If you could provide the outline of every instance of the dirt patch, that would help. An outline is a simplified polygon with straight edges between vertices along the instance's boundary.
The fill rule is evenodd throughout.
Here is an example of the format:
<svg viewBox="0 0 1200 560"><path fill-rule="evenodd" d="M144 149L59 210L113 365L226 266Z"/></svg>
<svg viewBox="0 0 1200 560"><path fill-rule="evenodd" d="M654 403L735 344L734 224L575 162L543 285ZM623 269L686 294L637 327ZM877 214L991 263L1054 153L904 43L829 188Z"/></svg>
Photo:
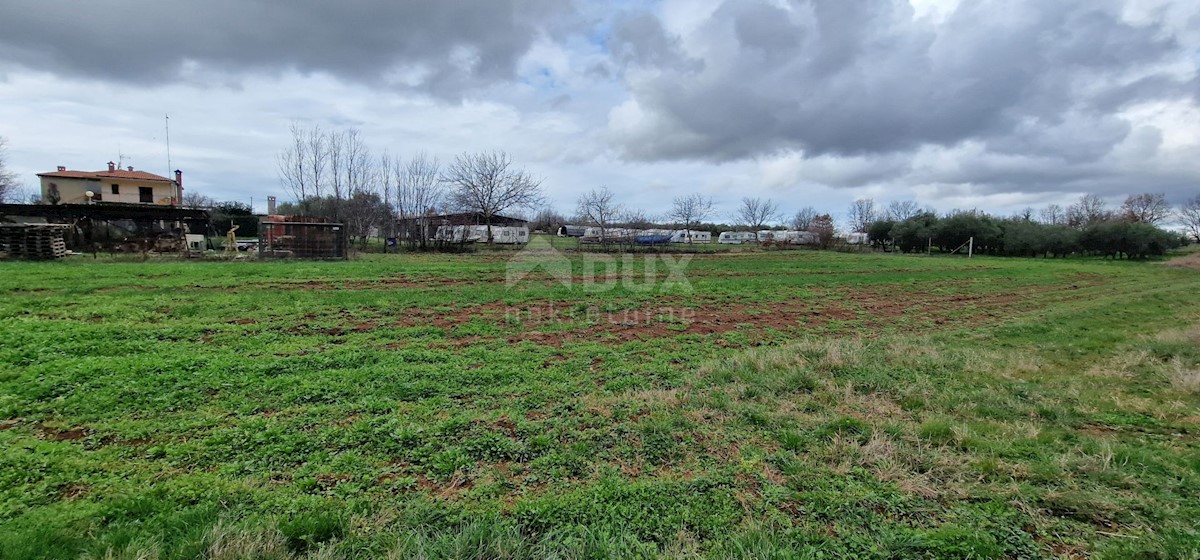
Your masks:
<svg viewBox="0 0 1200 560"><path fill-rule="evenodd" d="M87 437L87 432L81 428L74 428L66 430L60 430L43 425L39 425L38 428L44 439L55 441L77 441Z"/></svg>
<svg viewBox="0 0 1200 560"><path fill-rule="evenodd" d="M85 484L75 482L77 483L70 483L59 489L58 494L61 499L70 500L78 499L88 495L91 491L91 487Z"/></svg>
<svg viewBox="0 0 1200 560"><path fill-rule="evenodd" d="M1183 256L1166 261L1163 265L1168 267L1185 269L1200 270L1200 251L1196 252L1193 252Z"/></svg>

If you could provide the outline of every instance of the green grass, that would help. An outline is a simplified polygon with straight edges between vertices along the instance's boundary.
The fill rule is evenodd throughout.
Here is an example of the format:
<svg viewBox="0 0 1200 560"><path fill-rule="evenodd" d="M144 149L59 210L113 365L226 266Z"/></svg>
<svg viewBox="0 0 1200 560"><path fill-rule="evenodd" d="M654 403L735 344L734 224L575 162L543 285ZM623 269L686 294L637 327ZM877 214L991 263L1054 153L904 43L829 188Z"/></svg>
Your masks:
<svg viewBox="0 0 1200 560"><path fill-rule="evenodd" d="M800 251L740 251L695 255L685 270L690 286L663 290L615 281L611 291L539 277L509 288L504 279L509 250L463 255L367 255L350 262L121 262L89 259L0 265L0 558L653 558L1038 558L1043 557L1198 558L1200 548L1200 277L1192 270L1101 260L971 259ZM641 255L615 265L643 283L647 270ZM598 260L570 252L575 279ZM667 274L660 266L648 276L660 284Z"/></svg>

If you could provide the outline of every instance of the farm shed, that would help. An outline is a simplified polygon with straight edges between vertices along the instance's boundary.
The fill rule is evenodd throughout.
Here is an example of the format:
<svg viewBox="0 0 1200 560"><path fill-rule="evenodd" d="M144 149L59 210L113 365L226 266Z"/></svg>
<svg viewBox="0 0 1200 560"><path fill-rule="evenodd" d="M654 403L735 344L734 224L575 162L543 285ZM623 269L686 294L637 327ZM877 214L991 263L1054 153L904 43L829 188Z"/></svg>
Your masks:
<svg viewBox="0 0 1200 560"><path fill-rule="evenodd" d="M64 237L67 248L75 250L120 249L137 250L182 250L185 234L206 234L210 226L208 211L161 205L113 203L93 203L89 204L0 204L0 223L39 223L62 224L70 226Z"/></svg>
<svg viewBox="0 0 1200 560"><path fill-rule="evenodd" d="M342 223L327 222L324 218L299 216L283 216L271 215L260 221L259 228L258 257L266 258L346 259L348 251L346 229Z"/></svg>

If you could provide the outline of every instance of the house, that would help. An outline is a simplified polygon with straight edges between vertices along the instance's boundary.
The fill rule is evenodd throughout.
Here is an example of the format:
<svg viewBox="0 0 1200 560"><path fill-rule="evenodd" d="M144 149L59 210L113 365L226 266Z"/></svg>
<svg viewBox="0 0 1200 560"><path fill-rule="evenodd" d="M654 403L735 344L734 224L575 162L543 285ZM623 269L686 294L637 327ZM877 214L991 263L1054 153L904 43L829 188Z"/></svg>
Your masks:
<svg viewBox="0 0 1200 560"><path fill-rule="evenodd" d="M63 166L59 166L56 171L40 173L42 201L52 204L86 204L92 202L146 204L165 206L178 206L182 199L182 172L176 169L174 180L148 172L135 170L131 165L126 169L117 169L115 162L108 162L108 169L104 171L80 171L68 170Z"/></svg>

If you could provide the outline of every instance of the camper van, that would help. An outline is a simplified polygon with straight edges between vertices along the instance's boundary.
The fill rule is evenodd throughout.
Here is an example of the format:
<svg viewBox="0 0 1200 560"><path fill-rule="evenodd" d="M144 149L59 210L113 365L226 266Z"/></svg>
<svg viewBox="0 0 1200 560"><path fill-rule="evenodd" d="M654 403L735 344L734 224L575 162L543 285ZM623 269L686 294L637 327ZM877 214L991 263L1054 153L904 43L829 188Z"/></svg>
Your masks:
<svg viewBox="0 0 1200 560"><path fill-rule="evenodd" d="M719 234L718 239L718 244L733 244L754 243L758 239L755 233L751 232L745 232L727 231Z"/></svg>

